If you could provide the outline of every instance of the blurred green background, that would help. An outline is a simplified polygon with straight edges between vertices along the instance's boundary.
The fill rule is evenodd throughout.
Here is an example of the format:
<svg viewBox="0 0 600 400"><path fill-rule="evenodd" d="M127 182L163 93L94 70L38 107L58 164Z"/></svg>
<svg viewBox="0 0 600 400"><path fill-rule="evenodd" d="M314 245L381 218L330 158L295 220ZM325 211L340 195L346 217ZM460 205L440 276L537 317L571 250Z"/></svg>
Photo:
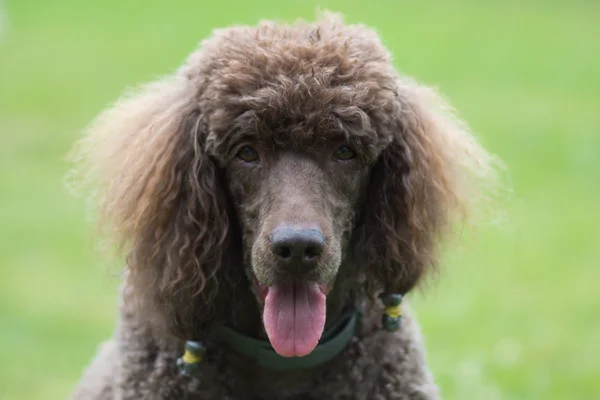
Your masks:
<svg viewBox="0 0 600 400"><path fill-rule="evenodd" d="M62 180L69 167L64 157L89 120L130 86L142 83L175 69L213 28L274 18L287 21L300 17L312 20L318 7L343 12L349 22L361 22L376 28L394 54L396 65L403 71L441 89L479 135L486 147L506 161L513 197L502 205L505 218L498 224L489 224L445 256L439 279L412 297L426 336L430 362L446 399L600 399L600 61L600 2L596 0L550 1L431 1L373 0L366 2L340 1L191 1L157 0L52 1L12 0L0 6L0 399L66 399L101 340L111 335L115 322L119 263L99 256L84 200L71 197Z"/></svg>

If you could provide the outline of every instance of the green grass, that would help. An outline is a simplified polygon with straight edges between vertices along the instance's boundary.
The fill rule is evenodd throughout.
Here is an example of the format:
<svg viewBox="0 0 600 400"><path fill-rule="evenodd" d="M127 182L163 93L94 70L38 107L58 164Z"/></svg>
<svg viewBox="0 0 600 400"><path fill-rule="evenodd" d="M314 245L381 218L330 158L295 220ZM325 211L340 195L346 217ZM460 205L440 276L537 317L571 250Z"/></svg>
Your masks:
<svg viewBox="0 0 600 400"><path fill-rule="evenodd" d="M441 89L481 137L486 146L506 161L514 194L504 206L506 217L502 224L482 228L474 239L447 253L439 280L413 298L427 341L430 362L447 399L600 399L600 294L600 156L600 3L593 1L383 1L321 1L320 7L344 12L350 22L362 22L377 28L394 54L399 69ZM172 71L213 28L238 23L253 23L262 18L313 18L317 4L308 1L216 2L151 0L141 1L58 1L8 0L0 42L0 378L0 399L61 399L67 397L99 342L113 331L116 311L117 263L103 260L95 250L93 227L86 217L84 200L72 198L64 188L63 177L68 168L63 157L88 121L126 88Z"/></svg>

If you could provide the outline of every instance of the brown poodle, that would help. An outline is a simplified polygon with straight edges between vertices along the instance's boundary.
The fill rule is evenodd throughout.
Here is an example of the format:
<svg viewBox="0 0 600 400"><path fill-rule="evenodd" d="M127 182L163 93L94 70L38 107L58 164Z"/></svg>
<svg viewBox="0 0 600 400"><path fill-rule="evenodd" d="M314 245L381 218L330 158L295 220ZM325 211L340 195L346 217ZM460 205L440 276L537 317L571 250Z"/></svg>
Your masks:
<svg viewBox="0 0 600 400"><path fill-rule="evenodd" d="M399 295L406 295L435 263L438 242L458 219L462 219L491 170L489 157L433 91L399 75L376 34L363 26L346 26L338 16L327 14L314 24L283 25L265 22L256 27L238 27L216 31L177 73L143 88L101 115L93 125L78 152L84 181L99 189L103 219L112 237L128 254L119 323L114 338L102 346L74 394L77 399L429 399L440 396L426 365L418 325L406 311L400 321ZM383 292L386 310L376 297Z"/></svg>

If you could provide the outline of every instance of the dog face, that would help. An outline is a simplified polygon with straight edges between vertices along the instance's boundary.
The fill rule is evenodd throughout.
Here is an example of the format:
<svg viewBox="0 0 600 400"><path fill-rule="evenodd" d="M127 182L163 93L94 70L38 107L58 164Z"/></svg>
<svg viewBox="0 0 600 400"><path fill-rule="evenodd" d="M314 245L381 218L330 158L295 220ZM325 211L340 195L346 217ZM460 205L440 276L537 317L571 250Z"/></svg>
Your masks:
<svg viewBox="0 0 600 400"><path fill-rule="evenodd" d="M231 142L222 144L219 148L228 150L215 155L224 169L228 188L241 228L245 264L255 292L262 306L265 327L273 345L280 354L288 356L300 356L309 353L320 338L325 318L325 296L334 283L336 275L347 253L360 203L364 201L369 173L378 155L374 147L358 140L347 140L341 132L327 131L328 127L319 121L312 127L303 125L295 127L270 127L261 121L247 125L260 129L235 135ZM280 330L284 328L293 332L303 331L303 341L295 340ZM297 314L301 309L304 315L291 320L289 315Z"/></svg>
<svg viewBox="0 0 600 400"><path fill-rule="evenodd" d="M291 139L278 141L264 136L260 139L249 137L234 145L227 161L226 172L228 184L243 232L244 257L259 285L290 284L301 281L310 281L326 287L332 282L343 258L352 232L358 202L363 196L369 169L374 160L374 154L365 154L360 147L355 147L341 139L325 138L318 141L306 134L305 143L293 143Z"/></svg>

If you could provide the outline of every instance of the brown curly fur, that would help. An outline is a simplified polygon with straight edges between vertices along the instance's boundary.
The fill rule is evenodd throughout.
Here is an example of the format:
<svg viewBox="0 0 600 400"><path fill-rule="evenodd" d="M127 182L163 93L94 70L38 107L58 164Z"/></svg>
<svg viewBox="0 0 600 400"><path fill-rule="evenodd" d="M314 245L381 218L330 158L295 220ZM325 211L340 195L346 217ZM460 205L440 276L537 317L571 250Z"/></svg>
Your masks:
<svg viewBox="0 0 600 400"><path fill-rule="evenodd" d="M493 173L489 157L435 92L397 74L376 34L363 26L346 26L338 16L327 14L314 24L281 25L263 21L258 27L238 27L216 31L177 73L147 86L116 104L97 119L78 149L82 180L95 188L102 204L101 218L113 239L128 253L128 269L119 324L114 340L104 345L77 390L74 398L125 399L157 398L263 399L304 398L374 399L437 398L437 390L426 367L417 325L408 314L401 330L393 335L378 328L380 309L371 301L361 330L340 356L315 370L275 373L255 367L252 362L217 346L201 378L179 377L175 365L185 339L203 339L214 321L226 322L242 331L260 335L260 314L246 270L257 234L251 222L263 223L265 218L249 215L249 200L238 193L227 153L249 131L258 131L271 137L299 132L295 146L315 136L314 132L335 131L361 152L363 176L350 185L352 201L333 193L345 215L332 229L340 235L341 263L327 308L338 312L350 300L370 299L381 290L407 294L436 262L437 244L470 209L481 185ZM267 196L255 195L256 207L264 209ZM299 184L305 189L311 184L308 178ZM335 177L350 172L331 172Z"/></svg>

